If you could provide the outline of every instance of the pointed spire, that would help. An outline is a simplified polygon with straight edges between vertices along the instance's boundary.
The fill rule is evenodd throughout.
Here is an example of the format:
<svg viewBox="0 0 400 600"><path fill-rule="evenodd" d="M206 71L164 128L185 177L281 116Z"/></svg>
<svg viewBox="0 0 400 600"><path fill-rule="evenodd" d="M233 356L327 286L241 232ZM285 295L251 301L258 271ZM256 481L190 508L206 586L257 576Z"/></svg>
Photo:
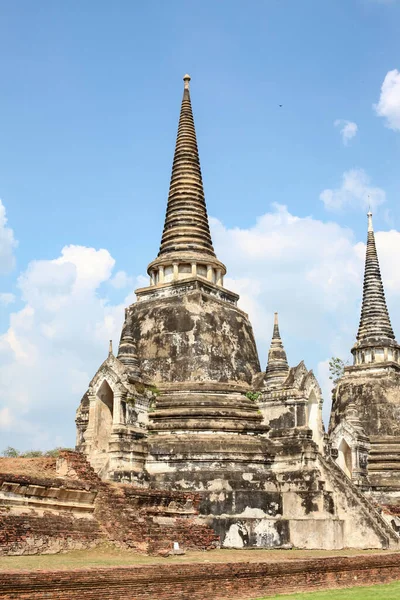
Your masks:
<svg viewBox="0 0 400 600"><path fill-rule="evenodd" d="M268 385L279 385L283 383L289 372L289 366L287 360L287 358L280 335L278 320L278 313L275 311L274 318L274 324L271 344L268 355L268 362L266 370L266 375L265 379Z"/></svg>
<svg viewBox="0 0 400 600"><path fill-rule="evenodd" d="M215 257L210 232L206 206L194 123L190 97L189 83L191 79L189 75L184 75L184 88L177 137L171 178L165 223L158 257L166 253L196 251Z"/></svg>
<svg viewBox="0 0 400 600"><path fill-rule="evenodd" d="M362 345L375 345L379 343L395 339L386 303L376 247L372 219L372 214L370 210L367 215L368 217L368 233L364 277L362 306L360 322L355 347ZM392 341L389 345L393 345Z"/></svg>
<svg viewBox="0 0 400 600"><path fill-rule="evenodd" d="M167 207L160 249L156 259L149 264L147 270L150 277L150 287L162 285L174 286L177 281L188 278L207 279L210 285L223 287L223 278L226 273L226 266L216 258L212 243L206 206L190 96L190 76L185 74L183 95ZM232 297L231 301L236 303L237 299Z"/></svg>
<svg viewBox="0 0 400 600"><path fill-rule="evenodd" d="M132 320L131 315L128 309L125 309L125 320L121 335L117 358L121 362L127 367L132 375L136 376L140 376L139 362L136 351L136 345L131 332L132 324Z"/></svg>
<svg viewBox="0 0 400 600"><path fill-rule="evenodd" d="M112 340L109 340L109 356L113 355L113 347Z"/></svg>
<svg viewBox="0 0 400 600"><path fill-rule="evenodd" d="M372 213L370 210L367 214L368 222L368 233L371 232L373 233L374 232L373 227L372 217Z"/></svg>

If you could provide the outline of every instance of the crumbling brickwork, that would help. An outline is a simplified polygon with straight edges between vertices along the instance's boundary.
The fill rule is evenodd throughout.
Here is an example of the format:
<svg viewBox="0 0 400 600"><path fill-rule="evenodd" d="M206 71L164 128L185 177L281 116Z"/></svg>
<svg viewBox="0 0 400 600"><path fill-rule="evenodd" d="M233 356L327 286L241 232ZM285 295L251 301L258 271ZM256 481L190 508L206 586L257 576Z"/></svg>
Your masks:
<svg viewBox="0 0 400 600"><path fill-rule="evenodd" d="M0 554L26 554L49 553L90 547L105 541L110 541L118 545L150 553L166 553L172 550L173 541L188 549L209 549L218 545L218 539L213 530L197 519L197 509L200 499L197 494L191 493L136 489L130 486L102 482L82 454L66 451L61 453L57 467L65 477L35 477L23 474L0 473Z"/></svg>
<svg viewBox="0 0 400 600"><path fill-rule="evenodd" d="M102 541L106 541L105 536L102 532L98 522L88 519L78 519L71 515L54 514L47 512L39 514L34 510L17 515L10 514L0 511L0 554L16 555L27 554L50 554L64 551L88 548L96 545Z"/></svg>

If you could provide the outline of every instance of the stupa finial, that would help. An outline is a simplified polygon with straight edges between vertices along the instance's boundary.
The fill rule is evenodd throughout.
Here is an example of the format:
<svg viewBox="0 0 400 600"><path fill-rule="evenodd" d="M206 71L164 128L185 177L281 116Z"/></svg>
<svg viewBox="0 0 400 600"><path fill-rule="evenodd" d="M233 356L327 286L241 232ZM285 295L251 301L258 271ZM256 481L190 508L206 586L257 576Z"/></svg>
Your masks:
<svg viewBox="0 0 400 600"><path fill-rule="evenodd" d="M388 344L392 346L395 338L391 324L386 302L379 264L372 221L372 213L370 209L367 214L368 218L368 228L366 252L364 276L363 295L360 322L357 337L357 341L352 351L354 352L357 348L361 347L371 346L382 347Z"/></svg>
<svg viewBox="0 0 400 600"><path fill-rule="evenodd" d="M286 354L280 335L278 319L278 313L274 312L274 322L272 340L268 355L268 362L266 370L266 376L265 378L268 385L273 386L282 384L289 372L289 366L287 360Z"/></svg>
<svg viewBox="0 0 400 600"><path fill-rule="evenodd" d="M368 232L373 232L373 229L372 214L370 207L369 210L367 214L368 220Z"/></svg>

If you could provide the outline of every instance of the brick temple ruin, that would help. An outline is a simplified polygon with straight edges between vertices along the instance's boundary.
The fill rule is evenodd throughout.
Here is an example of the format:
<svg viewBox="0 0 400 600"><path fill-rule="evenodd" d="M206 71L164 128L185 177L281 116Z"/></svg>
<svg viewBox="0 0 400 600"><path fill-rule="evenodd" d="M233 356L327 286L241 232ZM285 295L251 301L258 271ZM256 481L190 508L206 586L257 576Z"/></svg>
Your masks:
<svg viewBox="0 0 400 600"><path fill-rule="evenodd" d="M0 462L0 519L5 535L0 541L4 552L28 552L26 539L37 552L92 545L105 538L145 552L157 551L175 541L188 548L234 547L339 549L344 548L399 548L400 498L400 354L387 311L370 214L361 319L356 343L353 348L354 365L345 369L333 392L333 405L328 434L323 430L321 389L314 375L303 362L290 368L280 333L276 313L266 369L261 369L251 323L247 314L238 307L239 296L223 286L227 268L216 256L210 234L189 89L190 77L186 75L164 227L158 256L148 265L149 285L136 291L137 301L126 308L118 352L115 357L111 346L107 357L94 376L77 409L77 453L63 455L48 478L6 473Z"/></svg>

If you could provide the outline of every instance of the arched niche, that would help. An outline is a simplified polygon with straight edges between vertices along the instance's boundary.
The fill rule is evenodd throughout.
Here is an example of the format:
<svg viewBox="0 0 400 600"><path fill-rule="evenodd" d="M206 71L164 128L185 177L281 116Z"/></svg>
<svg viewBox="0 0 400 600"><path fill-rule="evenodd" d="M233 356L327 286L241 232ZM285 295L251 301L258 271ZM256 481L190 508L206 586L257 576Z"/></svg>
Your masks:
<svg viewBox="0 0 400 600"><path fill-rule="evenodd" d="M338 454L337 463L350 479L352 476L352 452L350 447L344 438L340 442L338 449Z"/></svg>
<svg viewBox="0 0 400 600"><path fill-rule="evenodd" d="M94 437L98 450L107 452L108 448L109 439L113 423L113 415L114 395L110 386L106 380L104 380L97 391L97 411L96 428Z"/></svg>

